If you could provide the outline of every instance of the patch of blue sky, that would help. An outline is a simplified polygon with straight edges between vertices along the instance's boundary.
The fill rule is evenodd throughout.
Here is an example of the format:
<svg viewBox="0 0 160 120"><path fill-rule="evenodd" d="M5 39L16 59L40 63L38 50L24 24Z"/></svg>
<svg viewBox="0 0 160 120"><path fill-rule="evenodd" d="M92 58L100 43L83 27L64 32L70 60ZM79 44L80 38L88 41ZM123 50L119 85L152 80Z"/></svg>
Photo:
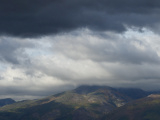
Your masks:
<svg viewBox="0 0 160 120"><path fill-rule="evenodd" d="M3 63L0 63L0 71L3 71L7 69L7 65Z"/></svg>
<svg viewBox="0 0 160 120"><path fill-rule="evenodd" d="M34 44L34 47L32 48L25 48L25 52L31 57L43 56L47 56L52 54L51 49L50 50L51 46L51 45L48 41L44 41L43 39L41 40L38 41L38 43L36 39L33 44Z"/></svg>

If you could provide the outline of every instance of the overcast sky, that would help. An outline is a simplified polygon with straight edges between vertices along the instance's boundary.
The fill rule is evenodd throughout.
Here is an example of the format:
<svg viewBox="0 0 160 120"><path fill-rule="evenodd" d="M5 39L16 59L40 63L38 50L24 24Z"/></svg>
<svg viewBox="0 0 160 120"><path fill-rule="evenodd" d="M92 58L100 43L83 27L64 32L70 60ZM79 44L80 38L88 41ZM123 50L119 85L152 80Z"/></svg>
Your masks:
<svg viewBox="0 0 160 120"><path fill-rule="evenodd" d="M75 88L77 86L86 84L89 85L104 85L116 87L134 87L146 90L155 90L160 88L160 6L160 1L156 0L44 0L1 0L0 3L0 92L0 98L10 97L17 100L24 99L32 99L54 94L61 91Z"/></svg>

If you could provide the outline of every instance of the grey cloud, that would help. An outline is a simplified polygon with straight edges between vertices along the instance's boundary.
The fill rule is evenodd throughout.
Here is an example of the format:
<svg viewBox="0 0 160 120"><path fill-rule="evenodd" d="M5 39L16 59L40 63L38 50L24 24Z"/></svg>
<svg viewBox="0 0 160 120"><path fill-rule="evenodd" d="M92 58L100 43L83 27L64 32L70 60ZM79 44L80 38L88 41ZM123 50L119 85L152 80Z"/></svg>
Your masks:
<svg viewBox="0 0 160 120"><path fill-rule="evenodd" d="M24 1L18 0L14 1L6 0L0 0L0 33L5 34L21 36L25 36L29 37L34 36L51 34L70 31L79 28L87 27L93 30L103 31L104 30L109 30L119 32L126 30L125 25L131 26L144 27L152 27L157 23L159 23L159 18L160 2L157 0L140 0L142 1L136 0L86 0L49 0L45 1L41 0L22 0Z"/></svg>
<svg viewBox="0 0 160 120"><path fill-rule="evenodd" d="M17 100L32 99L42 98L43 97L53 95L57 93L62 92L66 90L70 90L76 88L72 85L63 85L61 86L56 86L52 87L54 86L41 87L40 89L36 90L32 88L29 86L20 86L16 87L12 86L0 86L0 99L2 98L6 98L6 96L14 99ZM59 89L60 88L62 89Z"/></svg>
<svg viewBox="0 0 160 120"><path fill-rule="evenodd" d="M146 44L145 39L141 40L139 40L135 37L131 38L121 38L115 34L111 34L111 33L103 35L103 37L97 34L95 35L94 36L92 32L88 34L87 33L86 38L85 38L83 34L81 40L79 40L78 36L68 36L69 40L64 40L62 43L59 39L59 42L55 42L55 46L53 46L54 50L66 56L75 60L83 60L88 59L92 60L96 62L109 62L114 63L118 62L124 64L141 64L145 63L154 64L159 64L160 62L160 58L157 53L157 51L153 49L151 45ZM89 37L94 37L95 38L91 38Z"/></svg>
<svg viewBox="0 0 160 120"><path fill-rule="evenodd" d="M17 99L21 97L27 96L29 98L40 96L51 95L58 92L65 90L74 88L74 86L85 84L93 85L93 84L114 86L123 87L137 87L145 89L158 89L160 84L159 79L160 79L159 70L160 72L159 63L159 35L145 31L144 30L144 34L131 31L135 33L128 33L126 38L125 34L117 34L113 32L97 32L83 29L68 33L54 36L43 37L40 39L26 39L16 40L16 38L1 38L0 47L0 60L7 63L5 70L1 70L0 79L0 92L1 90L0 96L13 96ZM30 65L24 64L21 60L23 56L27 58L31 61ZM29 51L24 51L25 47L29 49ZM147 35L147 33L151 33L145 37L142 35ZM8 57L12 57L11 61ZM8 63L12 63L13 66L9 64ZM13 60L17 61L16 64ZM28 41L32 41L31 43ZM14 70L13 65L15 68Z"/></svg>
<svg viewBox="0 0 160 120"><path fill-rule="evenodd" d="M1 37L0 40L0 59L2 62L6 62L14 64L18 64L22 61L20 60L23 59L27 61L27 58L25 53L24 52L24 48L27 47L33 47L33 45L28 42L28 43L26 42L23 44L24 43L17 40L16 39L16 38Z"/></svg>
<svg viewBox="0 0 160 120"><path fill-rule="evenodd" d="M1 76L0 75L0 80L3 80L5 78Z"/></svg>
<svg viewBox="0 0 160 120"><path fill-rule="evenodd" d="M3 61L8 61L12 63L17 64L18 62L18 61L14 53L18 47L17 44L14 44L14 46L11 42L10 44L10 41L5 40L1 40L0 45L0 59Z"/></svg>
<svg viewBox="0 0 160 120"><path fill-rule="evenodd" d="M146 63L155 64L159 64L160 62L159 57L156 52L152 48L148 48L145 50L141 50L137 48L129 42L128 43L124 43L127 41L122 41L124 42L119 42L114 45L110 44L106 47L107 46L103 46L103 50L99 48L94 50L92 54L94 60L103 61L114 62L118 62L126 64L139 64ZM97 52L99 53L95 54L93 54Z"/></svg>
<svg viewBox="0 0 160 120"><path fill-rule="evenodd" d="M117 65L112 65L112 66L111 68L108 64L108 66L106 66L106 68L109 67L110 69L110 71L113 75L114 73L114 79L118 81L125 80L129 82L140 82L142 81L147 83L147 82L151 80L155 80L159 81L160 77L159 72L158 74L159 69L159 65L147 64L136 65L128 64L129 65L123 64L119 64Z"/></svg>

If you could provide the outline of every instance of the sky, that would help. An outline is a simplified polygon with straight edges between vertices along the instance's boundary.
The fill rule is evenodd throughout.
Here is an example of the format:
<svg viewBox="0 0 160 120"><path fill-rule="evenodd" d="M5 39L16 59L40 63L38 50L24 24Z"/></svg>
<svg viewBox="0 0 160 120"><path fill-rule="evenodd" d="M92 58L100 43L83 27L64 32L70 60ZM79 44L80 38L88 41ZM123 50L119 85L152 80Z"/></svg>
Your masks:
<svg viewBox="0 0 160 120"><path fill-rule="evenodd" d="M1 0L0 3L0 92L0 98L10 97L16 100L41 98L42 97L50 95L66 90L72 89L80 85L105 85L115 87L125 87L140 88L146 90L159 90L160 86L160 20L160 1L156 0L44 0Z"/></svg>

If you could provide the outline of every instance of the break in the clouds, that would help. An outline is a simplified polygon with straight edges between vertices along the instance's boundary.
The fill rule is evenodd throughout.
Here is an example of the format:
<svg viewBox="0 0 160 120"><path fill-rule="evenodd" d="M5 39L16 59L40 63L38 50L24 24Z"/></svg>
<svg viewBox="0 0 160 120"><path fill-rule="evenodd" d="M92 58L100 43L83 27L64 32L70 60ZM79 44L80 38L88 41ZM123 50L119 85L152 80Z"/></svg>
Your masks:
<svg viewBox="0 0 160 120"><path fill-rule="evenodd" d="M62 32L70 31L81 28L88 28L97 31L111 31L122 32L126 30L126 26L133 27L143 28L144 27L152 28L154 30L158 30L157 25L159 24L160 14L160 2L157 0L98 0L41 0L11 0L0 0L0 34L28 37L35 36L52 34Z"/></svg>

